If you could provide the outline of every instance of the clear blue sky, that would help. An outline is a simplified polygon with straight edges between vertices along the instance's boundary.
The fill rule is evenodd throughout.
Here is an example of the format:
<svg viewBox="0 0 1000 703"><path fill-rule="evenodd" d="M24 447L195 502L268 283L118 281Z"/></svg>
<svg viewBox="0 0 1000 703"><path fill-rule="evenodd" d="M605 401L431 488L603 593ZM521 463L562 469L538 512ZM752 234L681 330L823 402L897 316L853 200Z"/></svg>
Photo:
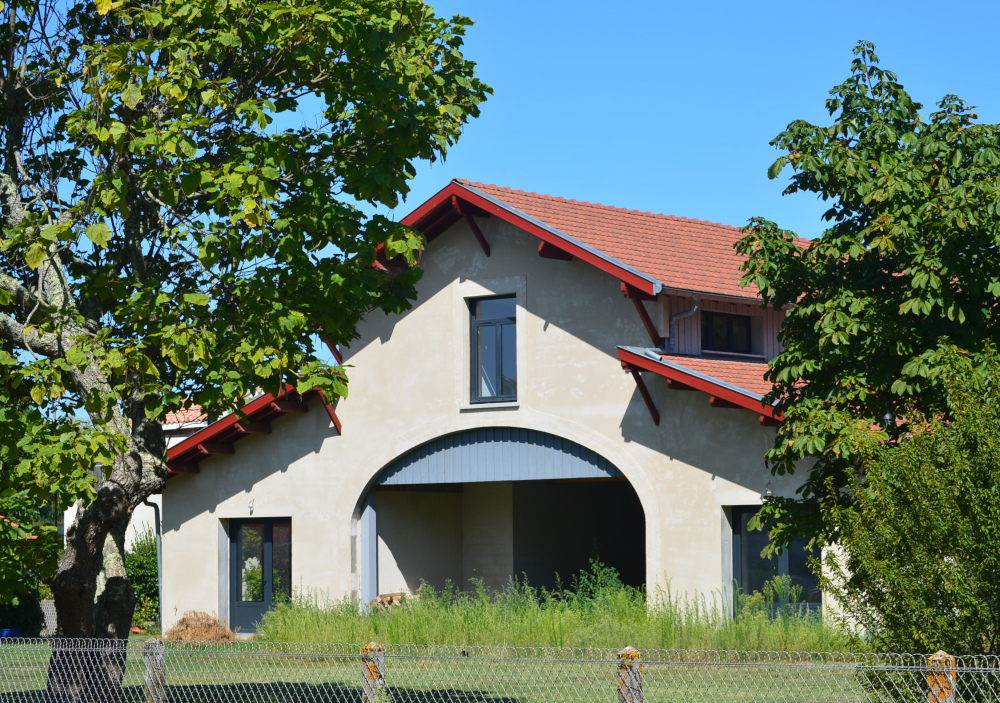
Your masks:
<svg viewBox="0 0 1000 703"><path fill-rule="evenodd" d="M823 104L829 89L847 77L854 44L859 38L874 41L883 66L895 71L912 95L928 109L946 93L955 93L978 107L981 120L1000 123L1000 2L849 2L660 2L576 0L442 0L433 4L440 15L465 14L477 22L468 33L465 54L478 63L479 76L496 91L443 164L421 164L407 201L392 214L399 220L455 176L582 200L739 225L755 214L765 216L807 237L820 234L825 207L809 195L781 196L786 179L768 180L766 170L777 154L767 143L795 118L828 124Z"/></svg>

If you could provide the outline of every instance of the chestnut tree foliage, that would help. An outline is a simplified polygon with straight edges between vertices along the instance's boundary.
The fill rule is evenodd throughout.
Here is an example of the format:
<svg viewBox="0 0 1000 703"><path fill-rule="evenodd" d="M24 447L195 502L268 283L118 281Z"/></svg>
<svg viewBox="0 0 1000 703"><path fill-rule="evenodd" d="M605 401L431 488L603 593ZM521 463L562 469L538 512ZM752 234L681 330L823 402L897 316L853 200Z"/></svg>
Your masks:
<svg viewBox="0 0 1000 703"><path fill-rule="evenodd" d="M412 297L419 271L401 265L393 276L374 264L377 252L411 265L423 242L418 234L380 216L366 217L355 205L358 201L393 207L405 193L417 161L443 158L490 92L461 52L468 18L440 18L420 0L3 0L0 13L0 213L0 499L26 487L40 500L85 499L51 580L61 637L127 637L134 599L121 560L125 530L135 505L164 485L166 450L161 426L166 413L194 402L218 416L257 388L276 393L290 382L301 392L319 388L329 401L346 393L347 376L318 353L319 335L335 344L351 341L361 315L373 309L401 311ZM0 521L0 550L20 538ZM99 486L87 477L96 466L105 474Z"/></svg>
<svg viewBox="0 0 1000 703"><path fill-rule="evenodd" d="M948 367L943 374L947 415L924 416L916 407L906 410L911 432L894 442L882 442L872 437L858 448L864 475L854 503L833 508L842 549L827 552L824 587L839 602L842 621L866 644L888 652L927 652L942 650L954 655L1000 654L1000 364L994 354L982 364L972 364L970 356L951 349L943 355Z"/></svg>
<svg viewBox="0 0 1000 703"><path fill-rule="evenodd" d="M858 449L874 437L886 442L910 433L915 410L926 416L948 416L942 376L955 357L942 351L949 344L967 351L974 367L984 351L1000 340L1000 182L1000 126L978 123L973 108L955 96L946 96L926 116L891 71L882 68L870 42L859 42L848 80L832 89L826 104L833 122L825 126L795 120L771 143L784 153L769 169L771 179L791 167L791 182L784 193L812 193L830 204L823 233L803 249L792 233L763 218L751 219L736 249L745 256L743 284L756 284L764 302L776 307L789 306L780 337L784 350L771 361L767 376L774 386L768 397L785 417L767 456L775 473L808 472L796 498L769 497L756 522L771 525L771 549L780 548L796 535L814 536L820 544L838 539L838 512L852 503L864 474Z"/></svg>

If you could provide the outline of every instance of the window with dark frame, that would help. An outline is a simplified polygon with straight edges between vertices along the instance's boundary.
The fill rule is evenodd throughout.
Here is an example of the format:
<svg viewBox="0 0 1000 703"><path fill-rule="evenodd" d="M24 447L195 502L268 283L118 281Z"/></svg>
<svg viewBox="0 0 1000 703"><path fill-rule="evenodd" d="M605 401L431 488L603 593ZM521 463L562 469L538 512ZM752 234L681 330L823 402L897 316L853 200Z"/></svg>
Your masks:
<svg viewBox="0 0 1000 703"><path fill-rule="evenodd" d="M748 530L748 522L759 511L759 506L732 508L733 576L740 593L749 594L762 591L765 583L779 576L790 576L792 589L801 589L798 598L798 605L813 610L819 610L822 605L822 594L818 582L809 565L809 558L819 556L818 550L805 550L808 540L804 538L795 538L789 548L783 550L781 555L765 558L760 555L768 543L767 530Z"/></svg>
<svg viewBox="0 0 1000 703"><path fill-rule="evenodd" d="M471 314L471 361L472 371L470 400L474 403L515 401L517 397L516 332L516 296L497 297L473 299L469 301Z"/></svg>
<svg viewBox="0 0 1000 703"><path fill-rule="evenodd" d="M711 312L702 312L701 316L702 334L702 350L747 354L752 354L751 333L751 321L749 316L726 314Z"/></svg>

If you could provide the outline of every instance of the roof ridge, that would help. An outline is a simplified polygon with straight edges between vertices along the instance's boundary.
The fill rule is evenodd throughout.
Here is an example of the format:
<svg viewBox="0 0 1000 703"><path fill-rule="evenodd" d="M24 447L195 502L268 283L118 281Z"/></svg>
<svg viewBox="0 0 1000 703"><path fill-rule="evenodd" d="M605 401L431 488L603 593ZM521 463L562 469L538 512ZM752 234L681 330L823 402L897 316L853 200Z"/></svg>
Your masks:
<svg viewBox="0 0 1000 703"><path fill-rule="evenodd" d="M472 187L491 188L512 193L596 208L621 212L642 216L728 228L735 231L739 231L739 227L713 221L634 209L570 198L512 188L495 184L489 184L455 177L452 181L462 185L467 185Z"/></svg>

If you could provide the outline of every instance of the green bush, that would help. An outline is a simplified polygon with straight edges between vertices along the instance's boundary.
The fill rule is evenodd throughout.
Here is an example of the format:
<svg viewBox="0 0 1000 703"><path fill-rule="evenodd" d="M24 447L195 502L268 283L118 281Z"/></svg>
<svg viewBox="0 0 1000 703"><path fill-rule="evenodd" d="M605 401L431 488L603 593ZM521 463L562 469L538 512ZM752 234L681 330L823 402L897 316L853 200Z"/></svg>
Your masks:
<svg viewBox="0 0 1000 703"><path fill-rule="evenodd" d="M0 604L0 628L7 628L20 629L23 637L38 637L44 626L44 616L41 609L39 600L36 593L29 593L16 596L10 602Z"/></svg>
<svg viewBox="0 0 1000 703"><path fill-rule="evenodd" d="M680 649L755 649L817 651L835 651L847 647L848 638L817 615L794 607L785 612L767 602L764 593L742 597L737 616L732 616L731 600L719 594L710 601L704 598L676 598L669 590L656 592L648 599L645 590L623 586L616 572L595 559L590 569L575 576L569 589L550 592L533 588L523 581L514 581L498 592L491 592L474 580L472 591L459 591L451 584L439 591L424 585L415 597L398 606L363 611L352 600L331 601L316 593L297 593L291 605L281 605L265 615L256 635L263 640L305 642L363 642L527 646L675 648ZM780 588L771 588L773 601Z"/></svg>
<svg viewBox="0 0 1000 703"><path fill-rule="evenodd" d="M875 647L885 651L930 652L942 649L951 654L1000 654L1000 364L994 356L984 367L949 380L948 407L927 418L913 412L906 418L909 434L894 444L864 446L863 481L854 504L837 509L831 517L840 530L841 554L831 550L826 559L827 577L824 587L840 602L845 622ZM962 367L959 358L952 368Z"/></svg>
<svg viewBox="0 0 1000 703"><path fill-rule="evenodd" d="M152 529L147 526L145 530L138 532L130 550L125 551L124 560L127 574L135 592L137 606L133 619L135 625L144 626L146 622L159 620L159 594L155 538Z"/></svg>

